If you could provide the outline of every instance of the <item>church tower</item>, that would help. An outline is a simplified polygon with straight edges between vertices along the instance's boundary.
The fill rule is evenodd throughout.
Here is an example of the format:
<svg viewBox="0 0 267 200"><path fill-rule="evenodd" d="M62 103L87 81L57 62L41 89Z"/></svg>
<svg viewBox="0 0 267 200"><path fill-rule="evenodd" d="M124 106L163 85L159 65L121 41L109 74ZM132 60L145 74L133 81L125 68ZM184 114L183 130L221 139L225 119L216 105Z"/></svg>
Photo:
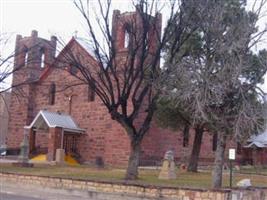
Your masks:
<svg viewBox="0 0 267 200"><path fill-rule="evenodd" d="M14 73L13 80L13 86L20 83L27 81L28 82L36 81L39 77L44 68L51 64L55 56L56 46L56 42L57 40L55 36L52 36L50 41L43 39L38 37L38 31L33 30L30 37L22 37L21 35L17 35L16 40L15 52L14 67L18 71Z"/></svg>
<svg viewBox="0 0 267 200"><path fill-rule="evenodd" d="M144 33L146 35L146 49L147 47L150 54L154 54L157 48L158 42L156 42L160 40L161 34L162 17L160 13L156 13L155 16L148 15L140 12L141 8L138 4L135 12L128 12L122 13L118 10L113 10L112 29L112 37L114 40L117 53L117 56L121 57L127 56L129 48L134 47L138 45L142 45L141 42Z"/></svg>
<svg viewBox="0 0 267 200"><path fill-rule="evenodd" d="M23 127L29 124L33 118L35 105L34 99L35 87L43 70L49 66L54 61L56 50L56 46L57 40L55 36L52 36L50 40L43 39L38 37L38 31L33 30L30 37L23 37L17 34L15 47L14 68L10 106L9 112L10 111L9 122L9 130L8 134L7 141L8 148L17 148L22 140L23 134Z"/></svg>

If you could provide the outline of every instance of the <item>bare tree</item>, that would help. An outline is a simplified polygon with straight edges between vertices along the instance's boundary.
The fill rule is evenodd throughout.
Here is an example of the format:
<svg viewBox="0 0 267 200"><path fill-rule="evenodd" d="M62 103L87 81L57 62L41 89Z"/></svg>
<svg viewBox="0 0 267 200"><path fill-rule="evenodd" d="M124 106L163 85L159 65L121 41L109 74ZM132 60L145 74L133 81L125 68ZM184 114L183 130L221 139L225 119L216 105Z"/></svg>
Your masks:
<svg viewBox="0 0 267 200"><path fill-rule="evenodd" d="M0 49L1 47L0 56L0 89L0 93L2 93L4 89L4 85L6 81L10 76L11 75L13 70L12 69L13 66L12 65L13 63L12 62L14 57L14 53L10 53L9 55L3 55L5 49L9 41L9 36L8 38L7 34L1 34L0 37Z"/></svg>
<svg viewBox="0 0 267 200"><path fill-rule="evenodd" d="M221 187L222 181L222 169L224 161L224 153L227 139L235 138L239 141L245 139L255 132L255 129L263 127L261 121L264 113L262 101L263 93L257 84L261 83L263 76L267 70L266 55L266 51L259 52L256 56L250 49L259 41L266 30L258 31L256 25L265 1L261 1L257 10L251 11L250 12L245 10L246 1L220 1L204 0L199 2L198 7L199 12L194 13L193 19L199 22L197 31L195 32L199 42L197 48L192 48L181 55L177 55L178 59L171 59L168 68L173 68L175 75L173 80L169 79L168 87L170 98L175 98L177 105L182 106L191 113L196 122L202 122L211 132L218 133L218 139L214 165L212 186L216 188ZM175 88L175 92L171 91Z"/></svg>
<svg viewBox="0 0 267 200"><path fill-rule="evenodd" d="M177 40L172 46L172 51L179 51L180 47L187 38L185 35L186 23L182 1L168 1L170 17L171 20L175 16L179 18L180 24L176 31L170 31L170 20L169 20L162 34L161 27L161 14L157 11L161 11L161 5L156 1L148 1L142 0L132 3L136 9L136 14L128 13L126 30L128 35L128 42L124 52L120 51L118 36L110 24L111 14L111 0L103 1L98 1L99 14L94 17L93 8L90 1L77 0L73 2L85 20L88 30L89 37L87 40L92 49L96 61L94 67L92 67L73 52L69 51L67 57L64 62L68 62L75 66L79 72L75 75L82 84L86 84L90 86L106 107L112 119L117 121L125 129L130 141L131 149L125 179L136 179L138 176L138 168L142 141L149 128L156 106L156 102L160 93L154 86L158 79L161 72L159 64L160 64L161 52L171 33ZM116 11L114 11L113 20L113 24L117 22ZM92 19L96 19L98 24L94 24Z"/></svg>

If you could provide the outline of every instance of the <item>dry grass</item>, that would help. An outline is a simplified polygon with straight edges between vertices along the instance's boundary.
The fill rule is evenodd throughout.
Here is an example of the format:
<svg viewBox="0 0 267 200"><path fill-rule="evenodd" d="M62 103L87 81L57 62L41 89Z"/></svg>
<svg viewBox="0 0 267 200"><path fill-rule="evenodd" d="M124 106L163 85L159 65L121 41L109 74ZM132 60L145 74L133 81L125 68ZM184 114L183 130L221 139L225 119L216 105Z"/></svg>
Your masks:
<svg viewBox="0 0 267 200"><path fill-rule="evenodd" d="M118 169L114 169L108 168L102 169L98 169L86 166L52 166L37 164L32 168L24 168L11 166L10 164L0 164L1 172L5 172L14 173L36 175L69 178L88 180L97 180L118 181L122 181L126 170ZM159 180L158 178L159 170L143 170L139 170L139 179L133 183L142 183L155 185L174 186L186 187L205 188L209 188L211 185L211 173L210 171L194 173L183 172L177 171L177 180ZM252 182L253 186L263 186L267 187L267 176L262 176L251 174L242 174L234 173L234 186L236 182L244 178L250 178ZM228 188L229 184L229 176L226 171L223 178L223 186Z"/></svg>
<svg viewBox="0 0 267 200"><path fill-rule="evenodd" d="M265 167L258 167L248 166L246 167L242 167L240 171L241 173L248 174L256 174L260 175L267 176L267 168Z"/></svg>

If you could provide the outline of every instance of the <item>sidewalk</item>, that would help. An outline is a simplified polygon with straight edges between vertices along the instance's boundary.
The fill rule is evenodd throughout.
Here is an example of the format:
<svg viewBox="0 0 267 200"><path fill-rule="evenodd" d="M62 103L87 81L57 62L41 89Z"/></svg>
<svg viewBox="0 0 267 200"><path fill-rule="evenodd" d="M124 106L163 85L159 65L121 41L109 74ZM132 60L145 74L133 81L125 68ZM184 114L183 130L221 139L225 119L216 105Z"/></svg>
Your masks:
<svg viewBox="0 0 267 200"><path fill-rule="evenodd" d="M145 198L127 195L117 193L99 192L86 190L70 189L60 189L38 186L40 185L35 185L6 182L1 182L0 187L0 200L12 199L21 200L78 200L76 199L84 200L82 199L91 200L151 200L154 198Z"/></svg>
<svg viewBox="0 0 267 200"><path fill-rule="evenodd" d="M18 156L1 156L0 159L0 163L14 163L18 162Z"/></svg>

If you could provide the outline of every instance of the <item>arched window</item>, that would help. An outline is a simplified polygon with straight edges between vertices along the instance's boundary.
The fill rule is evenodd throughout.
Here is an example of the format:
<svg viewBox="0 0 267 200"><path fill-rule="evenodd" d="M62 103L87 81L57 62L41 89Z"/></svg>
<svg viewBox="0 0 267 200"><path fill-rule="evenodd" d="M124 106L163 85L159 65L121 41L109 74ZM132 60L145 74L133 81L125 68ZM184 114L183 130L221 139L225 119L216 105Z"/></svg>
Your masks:
<svg viewBox="0 0 267 200"><path fill-rule="evenodd" d="M44 68L45 66L45 52L43 48L42 47L40 51L41 57L41 68Z"/></svg>
<svg viewBox="0 0 267 200"><path fill-rule="evenodd" d="M91 102L95 100L95 84L92 85L94 86L92 86L88 84L88 101Z"/></svg>
<svg viewBox="0 0 267 200"><path fill-rule="evenodd" d="M128 48L130 46L131 40L131 29L129 24L126 24L124 27L124 48Z"/></svg>
<svg viewBox="0 0 267 200"><path fill-rule="evenodd" d="M212 146L212 150L215 151L216 151L217 147L217 141L218 135L216 132L214 135L213 133Z"/></svg>
<svg viewBox="0 0 267 200"><path fill-rule="evenodd" d="M189 129L190 129L189 125L185 125L183 132L183 147L188 147L189 143Z"/></svg>
<svg viewBox="0 0 267 200"><path fill-rule="evenodd" d="M27 47L24 51L25 53L24 62L24 66L27 66L28 60L28 51Z"/></svg>
<svg viewBox="0 0 267 200"><path fill-rule="evenodd" d="M239 156L242 152L242 146L240 142L237 142L237 151L236 151L238 155L239 153Z"/></svg>
<svg viewBox="0 0 267 200"><path fill-rule="evenodd" d="M130 39L129 31L126 29L125 32L124 44L124 48L128 48L129 47Z"/></svg>
<svg viewBox="0 0 267 200"><path fill-rule="evenodd" d="M70 68L70 74L75 75L77 74L78 70L77 66L73 65L71 65Z"/></svg>
<svg viewBox="0 0 267 200"><path fill-rule="evenodd" d="M149 49L150 42L149 39L149 34L147 31L145 38L145 42L146 40L145 45L145 51L148 51Z"/></svg>
<svg viewBox="0 0 267 200"><path fill-rule="evenodd" d="M55 83L53 83L50 85L49 92L49 105L54 105L55 103L55 99L56 87Z"/></svg>

